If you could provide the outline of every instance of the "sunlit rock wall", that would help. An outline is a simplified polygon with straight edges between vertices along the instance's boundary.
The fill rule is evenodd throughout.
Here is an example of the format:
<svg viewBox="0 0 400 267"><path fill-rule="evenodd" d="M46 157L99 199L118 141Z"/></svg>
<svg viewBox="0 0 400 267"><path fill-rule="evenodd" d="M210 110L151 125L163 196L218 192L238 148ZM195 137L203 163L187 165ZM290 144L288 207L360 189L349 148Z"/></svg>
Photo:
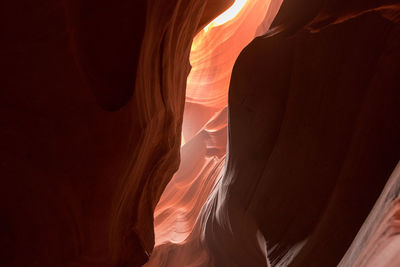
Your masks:
<svg viewBox="0 0 400 267"><path fill-rule="evenodd" d="M254 38L257 27L263 19L268 8L269 1L264 1L243 2L243 7L239 6L232 15L228 9L223 15L236 16L222 25L216 26L211 25L200 31L194 39L191 49L190 61L192 66L187 82L185 110L183 124L182 137L181 164L178 171L168 185L162 196L155 212L155 221L156 243L161 244L169 241L176 243L182 242L190 233L200 209L220 175L219 173L224 164L227 139L227 101L230 76L234 62L242 49Z"/></svg>
<svg viewBox="0 0 400 267"><path fill-rule="evenodd" d="M279 9L280 1L269 1L238 1L228 10L197 34L193 41L190 58L192 69L188 77L184 118L181 156L182 161L178 171L169 183L158 204L154 215L155 219L156 248L148 266L178 266L179 264L214 265L212 255L205 252L207 248L199 244L204 241L198 229L192 232L200 211L224 171L227 136L227 107L228 89L232 68L237 57L241 51L260 32L260 27L267 27ZM204 254L193 263L192 248L198 246L197 256L204 249ZM197 228L202 227L198 222ZM193 246L193 242L200 242ZM262 260L265 264L265 255ZM177 257L171 256L178 253Z"/></svg>
<svg viewBox="0 0 400 267"><path fill-rule="evenodd" d="M381 195L356 237L346 254L340 262L339 266L370 267L374 266L389 267L400 265L400 260L399 255L400 250L399 241L400 235L399 227L400 175L400 162L389 179Z"/></svg>
<svg viewBox="0 0 400 267"><path fill-rule="evenodd" d="M229 151L227 164L201 210L193 229L185 224L185 219L178 220L182 236L173 243L165 243L155 249L150 261L151 266L268 266L337 266L346 252L373 206L400 157L398 106L400 106L398 32L398 5L369 2L363 4L355 2L342 5L328 1L321 5L313 3L297 16L293 13L295 2L287 1L276 18L274 26L266 36L258 38L245 48L236 63L230 85L229 102ZM367 253L375 266L396 266L397 244L381 234L382 230L376 233L382 240L382 247L375 247L373 236L364 249L357 240L350 253L354 255L351 263L345 256L342 265L357 264L364 267ZM387 219L376 216L373 225L386 225ZM389 218L396 218L396 206L388 211ZM396 233L397 227L389 226Z"/></svg>

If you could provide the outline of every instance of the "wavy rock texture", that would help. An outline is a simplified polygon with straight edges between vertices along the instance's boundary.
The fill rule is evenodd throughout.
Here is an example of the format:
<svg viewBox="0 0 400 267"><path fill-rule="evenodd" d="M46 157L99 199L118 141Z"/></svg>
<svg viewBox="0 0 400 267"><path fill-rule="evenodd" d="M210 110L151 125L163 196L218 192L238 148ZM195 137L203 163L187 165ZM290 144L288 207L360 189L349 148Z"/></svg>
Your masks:
<svg viewBox="0 0 400 267"><path fill-rule="evenodd" d="M1 4L0 157L2 184L0 191L0 266L140 266L150 259L150 266L337 266L396 266L398 259L398 169L389 177L400 157L400 134L399 111L400 102L399 5L397 1L381 0L306 0L285 0L267 35L252 42L241 54L234 67L229 90L229 108L226 108L226 93L231 67L238 53L254 36L265 33L280 5L280 1L272 1L268 8L260 4L257 14L237 24L229 23L209 29L207 33L201 30L234 2L225 0L76 1L7 1ZM229 124L229 153L225 156L227 120ZM187 84L191 43L193 71ZM248 33L238 26L254 21ZM179 165L180 150L182 154L182 163L172 182L167 185ZM365 220L386 183L385 189L369 217ZM235 51L229 56L222 55L229 48ZM235 39L241 31L247 38ZM155 215L156 236L153 231L153 215ZM257 6L262 0L248 2ZM197 33L203 38L193 40ZM186 190L174 191L181 186Z"/></svg>
<svg viewBox="0 0 400 267"><path fill-rule="evenodd" d="M60 1L7 1L1 4L1 84L0 99L1 149L0 157L2 184L1 189L0 265L23 266L140 266L146 261L154 243L153 226L153 211L161 193L178 166L186 80L190 69L189 54L193 38L200 28L232 4L232 1L169 1Z"/></svg>
<svg viewBox="0 0 400 267"><path fill-rule="evenodd" d="M230 75L235 61L240 52L254 37L256 29L263 19L270 2L265 0L246 3L243 8L234 19L220 26L200 31L193 41L190 58L192 67L187 83L185 110L183 125L182 149L181 153L182 161L179 169L165 190L155 212L155 221L156 243L161 244L167 242L180 243L189 235L199 212L215 183L224 164L227 138L227 100Z"/></svg>
<svg viewBox="0 0 400 267"><path fill-rule="evenodd" d="M192 231L202 207L224 171L227 130L227 95L232 68L235 61L240 52L255 36L260 31L260 27L266 27L267 23L271 23L280 5L280 1L248 1L239 13L231 20L219 26L206 28L197 35L194 39L190 56L192 68L187 84L185 111L183 126L183 146L181 151L182 161L178 171L169 183L158 204L155 213L156 248L147 266L208 265L212 264L213 259L204 251L208 249L202 245L203 237L199 229ZM192 249L197 249L196 255L203 254L193 263ZM171 253L179 255L171 257ZM262 260L265 264L265 255ZM185 252L188 248L191 252Z"/></svg>
<svg viewBox="0 0 400 267"><path fill-rule="evenodd" d="M400 143L397 139L400 133L399 110L400 99L399 82L399 6L370 2L353 6L349 3L332 3L328 1L308 18L306 14L296 22L291 20L295 1L285 1L274 23L275 29L270 35L253 41L238 58L232 76L229 99L229 153L227 170L212 204L216 213L209 217L207 223L209 246L224 248L232 245L231 235L235 238L245 228L239 224L238 230L232 229L232 222L242 221L247 218L255 224L264 237L268 246L268 256L273 266L337 266L369 212L400 157Z"/></svg>
<svg viewBox="0 0 400 267"><path fill-rule="evenodd" d="M398 108L400 104L398 35L398 5L381 5L373 2L340 4L310 2L309 8L294 17L295 1L285 1L269 34L253 41L241 54L235 65L231 80L229 98L229 151L226 168L202 208L190 235L184 239L185 235L174 244L165 243L155 249L150 261L151 266L304 266L336 266L344 255L368 214L400 157ZM184 233L192 228L182 227Z"/></svg>

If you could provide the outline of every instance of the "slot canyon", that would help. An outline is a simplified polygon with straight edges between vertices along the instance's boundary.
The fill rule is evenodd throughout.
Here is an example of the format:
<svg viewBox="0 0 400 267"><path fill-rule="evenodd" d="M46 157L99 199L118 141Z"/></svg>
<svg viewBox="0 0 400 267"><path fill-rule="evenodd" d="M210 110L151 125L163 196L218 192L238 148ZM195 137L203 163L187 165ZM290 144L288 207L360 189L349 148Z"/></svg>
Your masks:
<svg viewBox="0 0 400 267"><path fill-rule="evenodd" d="M394 0L89 0L4 1L0 6L1 87L0 92L0 157L1 175L0 266L45 266L214 267L331 267L400 267L400 2Z"/></svg>

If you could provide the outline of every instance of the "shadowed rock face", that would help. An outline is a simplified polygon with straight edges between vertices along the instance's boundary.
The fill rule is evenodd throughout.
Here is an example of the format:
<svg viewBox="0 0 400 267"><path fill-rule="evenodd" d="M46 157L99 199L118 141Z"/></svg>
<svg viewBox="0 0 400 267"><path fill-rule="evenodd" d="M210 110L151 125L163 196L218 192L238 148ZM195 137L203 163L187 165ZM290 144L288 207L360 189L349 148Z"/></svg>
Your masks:
<svg viewBox="0 0 400 267"><path fill-rule="evenodd" d="M211 10L204 10L206 1L57 1L10 1L1 4L1 31L0 122L0 157L2 184L1 188L0 265L25 266L106 266L124 264L139 266L145 262L153 245L153 210L165 186L178 166L182 117L186 78L189 71L189 51L193 37L198 30L200 21L206 23L229 6L232 1L209 1Z"/></svg>
<svg viewBox="0 0 400 267"><path fill-rule="evenodd" d="M295 1L285 1L270 33L253 41L242 53L236 63L231 80L229 98L229 152L226 170L215 169L210 175L222 176L206 201L189 236L183 241L162 244L154 250L149 266L176 266L182 265L206 266L335 266L343 259L340 266L349 266L354 263L363 266L363 257L378 252L378 256L371 256L375 263L390 266L383 254L385 250L375 248L373 241L382 239L391 250L395 260L396 244L388 242L383 226L398 234L398 229L388 222L397 215L397 202L393 202L394 208L373 216L377 220L367 221L347 256L343 257L367 216L400 157L398 108L400 104L399 77L398 27L399 7L388 2L381 6L371 1L363 4L350 2L349 6L329 3L311 3L310 9L299 10L299 15L291 13ZM396 182L390 182L382 195L386 205L398 192L398 177ZM362 246L362 240L369 240L368 244Z"/></svg>
<svg viewBox="0 0 400 267"><path fill-rule="evenodd" d="M72 264L97 265L107 261L108 237L113 200L120 177L126 170L126 160L131 157L130 141L139 129L133 125L132 105L123 107L130 99L133 92L137 60L144 29L145 2L122 1L111 6L105 1L18 1L9 1L2 4L1 63L1 151L0 155L2 184L1 189L1 264L17 266L58 266L62 264ZM138 251L139 258L143 252Z"/></svg>
<svg viewBox="0 0 400 267"><path fill-rule="evenodd" d="M362 5L351 2L348 6L332 5L328 2L312 6L293 20L284 17L290 15L293 2L286 2L274 23L275 27L264 37L258 38L244 50L236 63L231 81L229 107L229 152L226 170L203 206L191 233L184 241L162 244L154 253L149 266L176 266L180 264L199 266L314 266L336 266L342 258L371 209L400 156L398 109L400 102L398 70L398 6L387 2L383 7L369 2Z"/></svg>
<svg viewBox="0 0 400 267"><path fill-rule="evenodd" d="M399 110L400 100L399 59L399 5L362 8L358 6L355 13L336 13L322 10L315 19L294 30L293 27L276 34L254 40L242 53L236 63L231 82L229 101L229 139L229 156L226 176L230 179L226 197L232 199L225 205L230 214L238 213L238 207L244 211L239 214L254 218L268 245L268 256L272 263L278 263L288 250L305 241L290 266L336 266L339 262L367 216L400 157L400 143L397 139L400 133ZM230 222L240 218L231 217ZM283 4L281 11L285 13Z"/></svg>
<svg viewBox="0 0 400 267"><path fill-rule="evenodd" d="M0 158L2 184L0 191L0 266L140 266L148 260L154 246L153 213L162 192L178 167L186 82L190 68L189 55L193 38L200 29L230 5L234 1L215 0L81 1L9 1L1 5ZM394 173L376 207L346 255L342 258L372 207L400 157L400 134L399 111L400 102L399 5L394 1L352 1L285 0L270 33L250 44L238 59L232 77L229 96L229 153L225 173L219 166L211 176L223 176L208 196L202 196L203 205L186 243L167 249L167 256L159 257L167 266L180 266L185 263L200 266L265 266L269 264L281 266L335 266L341 261L342 266L364 266L364 255L372 255L371 262L380 264L384 250L371 245L377 240L388 240L386 229L399 232L392 220L398 218L398 171ZM226 108L208 125L213 129L225 124ZM271 21L267 20L256 32L264 32ZM396 243L389 243L392 252L397 252Z"/></svg>

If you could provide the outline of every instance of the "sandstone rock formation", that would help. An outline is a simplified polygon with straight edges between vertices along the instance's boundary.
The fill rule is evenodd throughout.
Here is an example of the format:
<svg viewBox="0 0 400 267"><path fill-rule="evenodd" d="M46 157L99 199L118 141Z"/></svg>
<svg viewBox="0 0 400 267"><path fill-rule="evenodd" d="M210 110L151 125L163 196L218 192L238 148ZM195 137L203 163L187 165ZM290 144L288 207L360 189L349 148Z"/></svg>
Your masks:
<svg viewBox="0 0 400 267"><path fill-rule="evenodd" d="M228 191L235 204L227 204L230 209L238 209L236 203L242 203L245 214L253 218L266 239L269 249L268 255L272 263L278 262L299 243L303 245L290 266L335 266L344 254L368 214L400 157L398 137L400 126L398 118L400 100L398 68L399 54L395 48L398 44L398 6L378 6L360 9L340 10L337 5L332 7L329 2L301 26L286 24L290 19L284 19L285 4L290 5L291 1L286 1L275 21L278 33L254 41L240 56L235 66L230 91L230 152L234 183ZM236 199L238 189L242 192L240 200ZM256 124L258 131L252 131Z"/></svg>
<svg viewBox="0 0 400 267"><path fill-rule="evenodd" d="M139 266L146 261L154 243L152 220L154 208L165 186L178 166L186 79L189 72L189 53L192 40L197 31L230 5L232 1L152 1L45 1L22 1L1 3L1 55L1 151L0 155L2 183L1 192L1 265L22 266L105 266L122 265Z"/></svg>
<svg viewBox="0 0 400 267"><path fill-rule="evenodd" d="M207 25L234 4L234 0L179 0L103 1L84 0L28 1L5 1L1 4L0 159L2 184L0 192L0 266L143 266L291 266L389 266L400 265L398 239L399 167L395 168L400 158L400 4L393 0L283 0L248 0L233 20Z"/></svg>
<svg viewBox="0 0 400 267"><path fill-rule="evenodd" d="M292 21L293 7L297 2L286 1L268 34L253 41L242 53L236 63L230 85L229 116L229 152L226 169L201 211L191 235L177 244L165 244L155 251L153 266L176 266L180 264L198 266L288 266L337 266L364 221L400 157L398 137L400 132L399 109L400 100L398 66L398 5L369 3L365 5L312 5ZM350 266L344 258L343 266Z"/></svg>

